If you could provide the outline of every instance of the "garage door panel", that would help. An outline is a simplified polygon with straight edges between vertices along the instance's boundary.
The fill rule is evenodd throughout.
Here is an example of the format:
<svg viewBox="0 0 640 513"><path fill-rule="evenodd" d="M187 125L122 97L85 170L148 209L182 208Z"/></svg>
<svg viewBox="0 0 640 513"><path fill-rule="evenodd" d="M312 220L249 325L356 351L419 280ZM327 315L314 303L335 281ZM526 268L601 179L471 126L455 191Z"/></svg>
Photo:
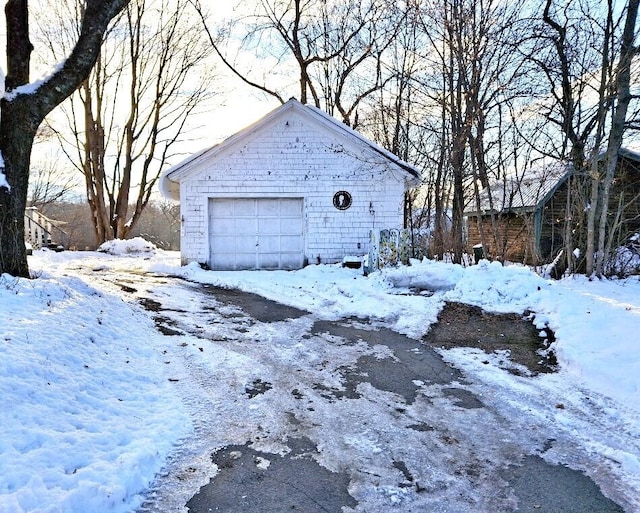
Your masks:
<svg viewBox="0 0 640 513"><path fill-rule="evenodd" d="M280 236L258 236L258 247L259 253L271 253L280 252Z"/></svg>
<svg viewBox="0 0 640 513"><path fill-rule="evenodd" d="M258 229L257 233L261 234L278 235L280 234L282 229L280 220L279 218L273 219L264 219L260 218L262 219L258 219Z"/></svg>
<svg viewBox="0 0 640 513"><path fill-rule="evenodd" d="M256 218L256 199L248 198L249 199L241 198L231 198L227 200L232 202L234 207L234 217L247 217Z"/></svg>
<svg viewBox="0 0 640 513"><path fill-rule="evenodd" d="M257 203L257 213L259 217L273 217L277 218L280 217L280 199L259 199Z"/></svg>
<svg viewBox="0 0 640 513"><path fill-rule="evenodd" d="M210 207L210 216L216 218L228 219L233 218L234 214L234 203L227 201L212 201Z"/></svg>
<svg viewBox="0 0 640 513"><path fill-rule="evenodd" d="M255 235L236 235L233 239L230 247L237 253L246 253L255 254L257 241Z"/></svg>
<svg viewBox="0 0 640 513"><path fill-rule="evenodd" d="M210 233L214 236L233 236L237 231L235 224L233 219L227 219L223 221L217 222L210 227Z"/></svg>
<svg viewBox="0 0 640 513"><path fill-rule="evenodd" d="M210 244L215 247L216 251L227 252L231 252L235 251L234 247L234 243L235 235L213 235L210 239Z"/></svg>
<svg viewBox="0 0 640 513"><path fill-rule="evenodd" d="M255 254L237 254L235 258L235 269L239 270L246 269L256 269L256 258Z"/></svg>
<svg viewBox="0 0 640 513"><path fill-rule="evenodd" d="M256 218L235 218L235 229L236 233L241 234L249 234L256 235Z"/></svg>
<svg viewBox="0 0 640 513"><path fill-rule="evenodd" d="M224 250L229 251L233 251L233 249L235 234L212 234L210 237L210 244L216 248L216 250Z"/></svg>
<svg viewBox="0 0 640 513"><path fill-rule="evenodd" d="M304 260L302 256L298 255L293 255L281 254L281 259L279 269L287 269L289 270L294 269L299 269L303 267Z"/></svg>
<svg viewBox="0 0 640 513"><path fill-rule="evenodd" d="M281 268L281 257L280 253L259 253L257 257L257 268L262 269L276 269Z"/></svg>
<svg viewBox="0 0 640 513"><path fill-rule="evenodd" d="M302 238L298 236L286 236L280 236L280 246L283 253L300 253L304 250Z"/></svg>

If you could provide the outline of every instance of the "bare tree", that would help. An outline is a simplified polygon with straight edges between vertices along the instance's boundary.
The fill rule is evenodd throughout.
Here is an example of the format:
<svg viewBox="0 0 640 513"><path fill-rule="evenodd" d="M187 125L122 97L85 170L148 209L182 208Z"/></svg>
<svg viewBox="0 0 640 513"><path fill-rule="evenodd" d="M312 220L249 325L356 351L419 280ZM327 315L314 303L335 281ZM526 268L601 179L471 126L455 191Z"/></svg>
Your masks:
<svg viewBox="0 0 640 513"><path fill-rule="evenodd" d="M27 197L31 151L36 132L46 115L69 96L87 76L95 62L101 45L103 36L110 22L127 5L127 0L88 0L84 2L79 34L71 52L45 81L29 84L30 59L33 48L29 35L29 8L26 0L8 0L5 5L7 40L7 70L5 82L5 92L0 103L0 150L2 157L3 171L7 184L0 187L0 274L7 273L17 276L29 277L29 272L24 241L24 215Z"/></svg>
<svg viewBox="0 0 640 513"><path fill-rule="evenodd" d="M609 197L624 133L628 108L631 101L630 83L631 77L631 65L633 57L638 54L640 48L634 45L636 21L638 16L639 0L629 0L627 7L626 18L622 36L619 63L616 71L614 87L616 92L616 102L614 106L605 159L605 168L603 181L602 206L598 229L598 250L595 270L598 277L602 276L604 265L611 250L610 240L613 239L613 229L609 230L609 242L606 242L607 232L607 220L609 212Z"/></svg>
<svg viewBox="0 0 640 513"><path fill-rule="evenodd" d="M68 162L53 148L51 143L57 143L57 139L54 133L48 129L47 123L43 123L37 132L34 144L34 157L31 164L28 194L28 206L35 207L44 213L48 205L58 201L65 201L76 193L80 184L73 169L69 169Z"/></svg>
<svg viewBox="0 0 640 513"><path fill-rule="evenodd" d="M615 162L611 152L620 148L630 96L628 92L620 96L624 88L624 77L629 75L631 58L636 51L632 49L633 29L626 50L620 42L620 30L624 14L616 16L613 0L608 0L605 5L583 1L575 4L557 3L553 0L545 0L541 15L542 26L537 37L538 45L532 48L530 59L538 65L548 85L547 98L539 104L550 129L560 135L549 138L561 141L558 149L549 153L557 158L569 160L573 169L567 203L564 235L566 266L569 272L583 271L590 276L594 271L600 276L603 267L600 259L605 257L606 240L609 235L602 229L609 203L608 178L602 171L601 157L607 147L607 167L612 177L613 171L608 165ZM634 23L637 16L637 3L633 0L627 4L627 23ZM600 215L600 227L596 232L596 219ZM620 56L616 66L616 55Z"/></svg>
<svg viewBox="0 0 640 513"><path fill-rule="evenodd" d="M67 201L57 201L46 206L45 214L65 231L68 248L74 250L95 250L97 246L95 243L94 230L92 226L89 208L86 202L78 201L71 202Z"/></svg>
<svg viewBox="0 0 640 513"><path fill-rule="evenodd" d="M198 11L212 47L223 63L242 81L284 103L294 90L286 73L296 74L299 100L303 103L310 103L342 118L344 122L352 126L357 126L357 109L363 100L382 87L391 76L383 74L383 56L397 34L405 12L396 3L385 0L368 0L361 2L354 0L309 1L259 0L254 11L238 19L233 20L220 32L225 36L221 39L211 26L206 12L198 0L192 0ZM225 46L241 40L239 55L274 63L274 68L264 73L270 80L257 77L233 55L233 51Z"/></svg>
<svg viewBox="0 0 640 513"><path fill-rule="evenodd" d="M37 208L43 212L49 204L59 201L63 201L73 194L76 189L79 185L75 176L70 173L68 169L65 169L58 156L48 154L46 159L41 159L33 164L30 171L30 177L28 201L29 206Z"/></svg>
<svg viewBox="0 0 640 513"><path fill-rule="evenodd" d="M454 261L461 262L464 250L464 209L470 199L477 200L479 190L506 171L506 160L514 157L514 152L503 151L513 143L513 131L505 130L503 111L513 109L516 101L521 103L526 87L522 80L526 75L522 59L513 49L525 35L517 33L518 9L498 1L444 0L432 0L421 5L419 10L424 43L421 54L422 66L426 71L420 79L420 86L412 96L414 114L420 112L414 105L419 102L424 106L418 123L431 134L428 145L420 150L428 155L431 184L434 190L433 207L434 242L433 251L436 256L452 252Z"/></svg>
<svg viewBox="0 0 640 513"><path fill-rule="evenodd" d="M521 133L523 122L517 119L517 111L522 109L528 87L526 62L514 49L527 34L517 24L520 14L517 8L496 1L432 0L413 4L404 13L393 44L389 46L382 63L389 78L378 92L367 101L361 123L365 132L391 151L423 168L424 188L407 200L408 212L418 200L416 216L406 215L415 227L424 226L433 235L429 253L438 259L453 252L455 261L462 261L464 234L463 211L470 200L478 201L479 189L518 166L519 150L527 136Z"/></svg>
<svg viewBox="0 0 640 513"><path fill-rule="evenodd" d="M65 110L67 126L56 129L67 155L77 169L84 175L87 198L93 220L97 244L115 238L127 238L148 203L163 166L172 155L177 143L184 137L187 118L210 98L211 71L203 67L211 49L200 37L199 27L190 18L186 0L133 0L108 33L94 71L80 86L78 92Z"/></svg>
<svg viewBox="0 0 640 513"><path fill-rule="evenodd" d="M180 241L180 208L179 204L169 200L158 201L152 200L142 215L139 222L130 234L133 236L140 236L153 243L159 248L167 250L175 250L179 249Z"/></svg>
<svg viewBox="0 0 640 513"><path fill-rule="evenodd" d="M542 112L552 128L559 130L561 143L558 158L568 158L574 171L570 179L567 198L564 236L566 266L570 273L576 269L574 248L591 245L593 222L597 200L597 186L592 188L592 194L588 194L589 180L596 185L598 180L596 163L591 169L591 178L589 173L587 144L592 135L597 134L591 153L597 156L602 138L608 107L605 101L607 91L606 80L610 71L607 63L609 59L608 51L599 55L594 49L603 46L595 25L589 23L589 5L581 3L572 7L568 5L559 8L555 6L553 0L546 0L541 17L544 24L538 37L539 46L533 48L532 60L538 64L548 84L551 100L542 104L548 107ZM600 87L597 88L593 73L598 67L601 71ZM585 99L597 92L596 108ZM606 23L604 46L608 44L606 33L610 31L610 23ZM595 210L588 212L589 199ZM587 227L587 242L584 238L584 227ZM585 253L590 256L594 253L590 250Z"/></svg>

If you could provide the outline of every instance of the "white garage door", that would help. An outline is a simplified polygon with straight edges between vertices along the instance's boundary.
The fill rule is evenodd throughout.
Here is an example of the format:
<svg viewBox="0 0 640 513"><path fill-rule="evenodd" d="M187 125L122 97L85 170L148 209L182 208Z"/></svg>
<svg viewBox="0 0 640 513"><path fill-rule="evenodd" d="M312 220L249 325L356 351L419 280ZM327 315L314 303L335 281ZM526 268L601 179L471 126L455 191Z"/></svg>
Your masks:
<svg viewBox="0 0 640 513"><path fill-rule="evenodd" d="M224 270L257 269L302 269L304 256L303 198L210 198L209 213L210 263L211 269Z"/></svg>

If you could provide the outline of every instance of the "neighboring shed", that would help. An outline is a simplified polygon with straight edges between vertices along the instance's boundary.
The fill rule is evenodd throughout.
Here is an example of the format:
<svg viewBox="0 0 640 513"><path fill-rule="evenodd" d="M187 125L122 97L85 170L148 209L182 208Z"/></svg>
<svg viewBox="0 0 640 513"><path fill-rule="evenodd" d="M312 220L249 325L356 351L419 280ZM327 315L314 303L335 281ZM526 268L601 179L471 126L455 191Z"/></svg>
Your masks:
<svg viewBox="0 0 640 513"><path fill-rule="evenodd" d="M484 252L494 258L535 265L551 261L563 247L563 230L565 225L567 197L571 167L559 163L529 172L524 178L504 180L493 184L480 193L480 205L470 205L465 213L468 221L468 242L471 247L484 243ZM611 202L609 208L612 215L617 212L619 203L625 204L624 227L619 231L624 234L632 233L640 228L640 154L626 149L620 149L617 171L612 186Z"/></svg>
<svg viewBox="0 0 640 513"><path fill-rule="evenodd" d="M292 99L249 126L217 145L194 155L166 172L161 179L161 189L165 195L181 202L181 263L197 262L218 270L253 269L298 269L309 263L335 263L350 255L364 255L368 250L371 229L403 228L405 191L419 183L419 171L325 113Z"/></svg>

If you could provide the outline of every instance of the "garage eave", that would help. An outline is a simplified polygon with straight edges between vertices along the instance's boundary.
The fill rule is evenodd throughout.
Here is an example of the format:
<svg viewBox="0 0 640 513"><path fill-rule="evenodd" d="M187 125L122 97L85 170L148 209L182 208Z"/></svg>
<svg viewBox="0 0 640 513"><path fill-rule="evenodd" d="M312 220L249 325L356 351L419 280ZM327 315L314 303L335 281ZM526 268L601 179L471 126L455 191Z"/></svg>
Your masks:
<svg viewBox="0 0 640 513"><path fill-rule="evenodd" d="M159 182L159 188L161 193L163 197L176 201L180 201L180 186L179 182L172 180L170 176L166 173L161 176Z"/></svg>

